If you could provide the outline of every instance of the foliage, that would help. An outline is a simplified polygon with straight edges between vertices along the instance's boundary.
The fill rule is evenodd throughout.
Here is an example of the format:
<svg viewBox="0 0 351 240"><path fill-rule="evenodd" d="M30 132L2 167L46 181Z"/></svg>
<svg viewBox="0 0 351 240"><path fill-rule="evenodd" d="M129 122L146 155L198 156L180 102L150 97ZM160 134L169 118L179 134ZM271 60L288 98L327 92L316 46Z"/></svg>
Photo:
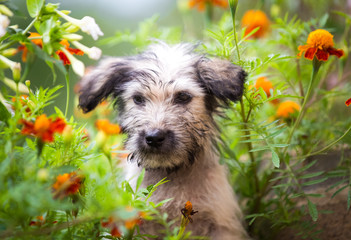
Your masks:
<svg viewBox="0 0 351 240"><path fill-rule="evenodd" d="M204 14L205 30L198 50L211 56L226 59L244 68L248 74L243 97L239 102L230 104L226 112L227 117L218 120L222 130L221 160L230 170L230 180L245 212L249 231L252 236L263 239L273 239L275 232L284 227L292 226L298 229L299 235L305 238L315 239L318 232L313 223L324 213L319 211L317 201L347 191L345 211L349 211L351 204L351 172L349 155L351 122L344 101L350 97L351 86L348 77L349 30L351 16L341 12L334 12L304 21L290 13L280 16L272 13L270 31L258 38L253 38L259 27L248 33L240 26L236 10L242 1L229 1L230 9L214 9L209 3ZM82 31L95 39L103 34L91 17L76 19L69 16L69 11L59 10L59 4L48 3L44 0L27 0L26 5L32 21L23 29L17 26L8 26L0 39L0 76L2 87L0 98L0 238L23 239L30 237L68 239L113 239L145 239L157 236L141 236L138 230L143 221L155 220L164 226L165 239L191 239L191 233L184 233L186 224L177 227L158 208L168 200L153 204L149 198L166 179L145 188L140 187L145 172L137 176L135 189L124 179L120 163L126 160L126 152L123 148L123 134L102 134L94 125L94 120L110 117L111 106L104 102L90 115L84 116L76 108L74 117L67 117L69 97L68 91L65 111L54 105L59 87L33 89L27 79L28 73L37 59L43 62L51 69L54 84L57 77L57 70L65 75L67 87L70 83L70 70L79 75L84 75L85 65L76 55L84 54L94 60L100 59L101 50L95 47L87 47L80 42L83 38ZM160 27L157 23L159 17L155 16L140 23L137 31L123 30L98 42L112 46L125 42L132 44L139 50L151 43L156 38L174 44L184 39L198 42L199 38L179 27L171 28ZM309 34L315 29L325 29L335 35L335 47L343 49L345 56L339 59L331 55L326 63L297 57L299 46L305 45ZM56 112L47 118L52 123L59 119L64 119L64 128L58 130L53 142L45 142L38 135L50 130L38 119L50 109ZM337 162L330 170L317 168L322 154L339 151ZM287 100L295 102L299 107L294 110L284 109L288 117L277 115L279 105ZM0 13L8 18L18 13L9 2L1 1ZM328 20L336 15L344 19L344 30L334 31ZM255 83L259 77L266 77L272 84L273 88L266 90ZM29 136L24 134L25 122L37 130ZM323 192L316 190L319 185L328 181L332 182ZM22 62L16 62L16 55L22 55ZM278 1L285 6L289 5L288 1ZM273 231L267 234L267 223ZM313 221L300 221L307 216ZM184 15L189 14L189 10L183 10Z"/></svg>

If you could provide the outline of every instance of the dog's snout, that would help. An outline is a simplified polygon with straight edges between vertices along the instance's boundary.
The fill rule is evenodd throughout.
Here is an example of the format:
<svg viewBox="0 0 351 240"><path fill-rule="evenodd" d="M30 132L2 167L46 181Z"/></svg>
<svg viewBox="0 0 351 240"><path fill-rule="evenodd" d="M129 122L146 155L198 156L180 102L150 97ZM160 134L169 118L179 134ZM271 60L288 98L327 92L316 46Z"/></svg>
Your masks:
<svg viewBox="0 0 351 240"><path fill-rule="evenodd" d="M151 147L153 147L157 148L161 146L165 140L167 135L167 132L163 130L158 129L154 129L146 133L145 139L147 144Z"/></svg>

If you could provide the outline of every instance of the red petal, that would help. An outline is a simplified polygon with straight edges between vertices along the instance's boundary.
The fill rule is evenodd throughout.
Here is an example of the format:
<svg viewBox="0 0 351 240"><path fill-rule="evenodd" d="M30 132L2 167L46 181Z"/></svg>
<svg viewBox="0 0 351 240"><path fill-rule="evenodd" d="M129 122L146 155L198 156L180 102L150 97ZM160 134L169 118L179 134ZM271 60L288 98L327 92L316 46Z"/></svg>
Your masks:
<svg viewBox="0 0 351 240"><path fill-rule="evenodd" d="M350 98L345 102L346 106L347 106L351 105L351 98Z"/></svg>
<svg viewBox="0 0 351 240"><path fill-rule="evenodd" d="M56 53L62 61L64 65L70 65L71 63L67 57L63 52L63 51L60 50L56 52Z"/></svg>
<svg viewBox="0 0 351 240"><path fill-rule="evenodd" d="M318 49L316 53L316 56L318 60L323 61L327 61L329 57L329 53L326 51L319 49Z"/></svg>
<svg viewBox="0 0 351 240"><path fill-rule="evenodd" d="M306 59L313 60L315 54L317 50L317 48L308 48L306 51L304 56Z"/></svg>
<svg viewBox="0 0 351 240"><path fill-rule="evenodd" d="M59 118L58 118L53 122L52 122L50 126L50 130L54 132L62 133L66 125L65 121L63 119Z"/></svg>
<svg viewBox="0 0 351 240"><path fill-rule="evenodd" d="M67 48L68 51L72 54L80 55L84 55L84 52L79 49Z"/></svg>
<svg viewBox="0 0 351 240"><path fill-rule="evenodd" d="M334 55L338 57L339 58L343 56L344 55L344 51L340 49L330 48L327 50L330 55Z"/></svg>

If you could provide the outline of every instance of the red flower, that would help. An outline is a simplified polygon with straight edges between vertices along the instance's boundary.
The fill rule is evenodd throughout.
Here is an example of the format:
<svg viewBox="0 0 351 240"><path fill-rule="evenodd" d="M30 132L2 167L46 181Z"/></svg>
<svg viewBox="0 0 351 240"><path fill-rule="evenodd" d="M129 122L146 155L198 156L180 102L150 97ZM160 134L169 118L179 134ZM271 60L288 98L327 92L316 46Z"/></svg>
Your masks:
<svg viewBox="0 0 351 240"><path fill-rule="evenodd" d="M43 142L53 142L55 133L62 133L66 125L65 121L61 118L57 118L54 120L47 118L45 114L38 116L34 123L25 120L21 120L21 122L24 126L21 132L22 134L27 135L33 135L40 139Z"/></svg>
<svg viewBox="0 0 351 240"><path fill-rule="evenodd" d="M79 55L84 55L84 52L78 49L74 49L69 47L69 44L67 40L65 39L64 39L59 43L64 46L66 50L72 54ZM70 65L71 63L67 56L66 55L62 50L57 50L56 53L62 61L64 65Z"/></svg>
<svg viewBox="0 0 351 240"><path fill-rule="evenodd" d="M101 221L101 226L105 228L110 228L111 230L111 235L114 237L121 237L122 235L114 218L113 217L109 217L108 221L106 222Z"/></svg>
<svg viewBox="0 0 351 240"><path fill-rule="evenodd" d="M323 29L317 29L309 34L306 45L299 46L298 49L300 51L297 56L301 56L303 52L305 52L304 56L306 59L313 60L314 56L320 61L327 61L329 57L329 55L334 55L338 57L339 58L343 56L344 54L343 50L334 48L333 35L331 34L327 31Z"/></svg>
<svg viewBox="0 0 351 240"><path fill-rule="evenodd" d="M345 102L346 106L349 106L351 103L351 98L350 98Z"/></svg>
<svg viewBox="0 0 351 240"><path fill-rule="evenodd" d="M62 198L66 196L76 194L79 190L81 186L83 180L83 176L79 175L75 172L70 172L72 173L66 173L62 175L58 175L56 178L56 182L52 186L54 194L54 198Z"/></svg>
<svg viewBox="0 0 351 240"><path fill-rule="evenodd" d="M42 36L41 35L37 33L30 33L29 37L27 38L29 39L36 45L42 48L43 44L43 42L41 38L38 38ZM18 51L23 51L22 54L22 61L25 62L27 61L28 48L24 45L22 45L18 47ZM35 39L31 39L32 38L37 38Z"/></svg>

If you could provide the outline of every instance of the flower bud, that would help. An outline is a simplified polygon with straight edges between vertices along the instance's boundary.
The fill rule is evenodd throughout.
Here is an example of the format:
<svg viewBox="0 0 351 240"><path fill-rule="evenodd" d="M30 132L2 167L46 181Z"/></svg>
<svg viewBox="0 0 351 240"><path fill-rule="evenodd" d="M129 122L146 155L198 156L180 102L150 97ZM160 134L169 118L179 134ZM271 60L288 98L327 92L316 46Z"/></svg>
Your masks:
<svg viewBox="0 0 351 240"><path fill-rule="evenodd" d="M13 12L5 5L4 4L0 4L0 13L8 16L11 17L13 16Z"/></svg>
<svg viewBox="0 0 351 240"><path fill-rule="evenodd" d="M6 57L10 57L13 56L18 53L18 50L15 48L10 48L6 49L2 51L2 55Z"/></svg>
<svg viewBox="0 0 351 240"><path fill-rule="evenodd" d="M96 137L96 143L98 148L103 148L103 147L106 143L108 138L107 134L104 133L106 132L100 131L99 131Z"/></svg>
<svg viewBox="0 0 351 240"><path fill-rule="evenodd" d="M47 169L43 168L41 169L39 169L37 173L37 179L42 182L43 182L47 181L49 177L49 173Z"/></svg>
<svg viewBox="0 0 351 240"><path fill-rule="evenodd" d="M71 41L78 41L83 39L84 38L80 35L76 34L71 33L73 34L68 34L61 36L65 39Z"/></svg>
<svg viewBox="0 0 351 240"><path fill-rule="evenodd" d="M19 82L21 77L21 67L20 63L16 63L12 69L11 69L13 74L13 78L15 82Z"/></svg>
<svg viewBox="0 0 351 240"><path fill-rule="evenodd" d="M25 83L25 84L28 88L29 89L30 88L30 84L31 84L30 80L26 80Z"/></svg>
<svg viewBox="0 0 351 240"><path fill-rule="evenodd" d="M63 139L66 144L72 143L71 142L73 138L73 129L70 125L66 125L66 126L63 131L62 134Z"/></svg>

